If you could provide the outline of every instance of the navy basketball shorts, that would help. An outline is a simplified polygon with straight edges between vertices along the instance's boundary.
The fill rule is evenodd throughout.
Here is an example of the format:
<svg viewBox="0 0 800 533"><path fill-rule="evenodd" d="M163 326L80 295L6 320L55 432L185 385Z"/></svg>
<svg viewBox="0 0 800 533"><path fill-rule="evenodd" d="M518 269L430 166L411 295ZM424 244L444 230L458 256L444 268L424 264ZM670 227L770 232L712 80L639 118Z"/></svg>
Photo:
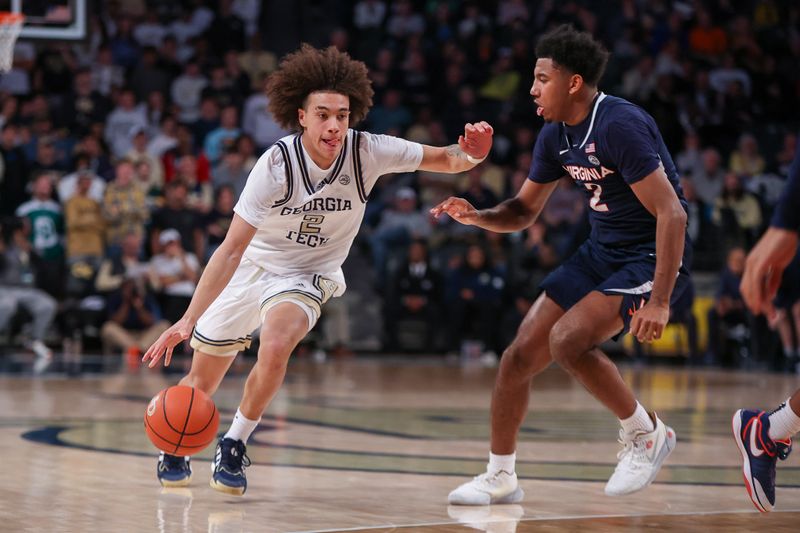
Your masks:
<svg viewBox="0 0 800 533"><path fill-rule="evenodd" d="M540 288L564 310L568 310L592 291L598 291L610 296L617 295L623 296L619 312L624 324L619 336L627 332L634 312L642 307L650 299L656 264L655 243L638 244L618 247L610 247L589 239L566 261L541 282ZM684 254L678 276L671 297L671 306L675 303L687 289L690 283L689 274L691 263L691 246L687 238Z"/></svg>

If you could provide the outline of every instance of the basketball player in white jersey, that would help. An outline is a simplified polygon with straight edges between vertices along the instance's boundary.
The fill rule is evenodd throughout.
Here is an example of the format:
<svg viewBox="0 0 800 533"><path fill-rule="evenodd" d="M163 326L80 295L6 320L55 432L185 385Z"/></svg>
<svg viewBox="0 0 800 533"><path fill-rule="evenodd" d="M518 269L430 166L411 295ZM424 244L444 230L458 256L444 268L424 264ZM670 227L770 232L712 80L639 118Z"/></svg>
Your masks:
<svg viewBox="0 0 800 533"><path fill-rule="evenodd" d="M493 129L487 122L467 124L457 144L446 147L427 146L394 137L355 131L349 127L363 119L372 104L373 93L365 65L332 47L321 51L307 45L287 56L270 79L267 90L272 114L281 125L299 133L282 138L259 158L235 207L233 221L224 241L209 260L185 315L152 345L143 358L153 368L163 355L168 366L174 346L190 337L194 352L190 373L179 382L213 395L237 353L251 344L251 332L261 324L258 358L246 381L243 397L230 428L217 445L211 486L222 492L241 496L246 490L246 442L283 381L290 354L317 321L323 304L331 297L340 296L346 289L341 267L361 224L368 196L379 175L420 170L447 173L465 172L481 162L491 150ZM188 458L160 454L157 475L163 486L187 486L192 475Z"/></svg>

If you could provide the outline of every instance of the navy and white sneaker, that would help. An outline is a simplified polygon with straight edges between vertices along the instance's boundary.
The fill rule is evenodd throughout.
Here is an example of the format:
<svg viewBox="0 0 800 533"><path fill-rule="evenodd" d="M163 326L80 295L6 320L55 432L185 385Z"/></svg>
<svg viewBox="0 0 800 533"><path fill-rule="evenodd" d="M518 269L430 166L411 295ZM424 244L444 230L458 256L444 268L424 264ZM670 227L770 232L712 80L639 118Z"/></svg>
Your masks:
<svg viewBox="0 0 800 533"><path fill-rule="evenodd" d="M242 441L223 437L218 442L212 467L212 478L210 482L211 487L218 491L233 495L243 495L247 487L247 483L244 468L252 464L246 454L246 446Z"/></svg>
<svg viewBox="0 0 800 533"><path fill-rule="evenodd" d="M775 505L775 493L776 463L778 459L785 460L791 451L791 440L781 441L773 441L769 436L769 413L764 411L746 410L739 409L733 416L732 423L734 437L743 458L743 474L746 488L751 499L756 508L762 512L771 512Z"/></svg>
<svg viewBox="0 0 800 533"><path fill-rule="evenodd" d="M182 457L171 455L161 452L159 456L157 471L157 476L162 486L167 487L184 487L190 484L192 473L189 457Z"/></svg>

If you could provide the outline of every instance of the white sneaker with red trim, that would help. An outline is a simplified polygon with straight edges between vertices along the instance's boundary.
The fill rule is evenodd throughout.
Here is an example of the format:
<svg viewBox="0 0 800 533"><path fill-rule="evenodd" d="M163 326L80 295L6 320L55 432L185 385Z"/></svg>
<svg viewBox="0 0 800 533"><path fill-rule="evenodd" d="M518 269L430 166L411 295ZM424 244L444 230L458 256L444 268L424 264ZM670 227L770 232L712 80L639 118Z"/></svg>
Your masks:
<svg viewBox="0 0 800 533"><path fill-rule="evenodd" d="M524 491L519 487L516 474L502 471L486 472L461 485L449 494L448 501L451 505L486 505L518 503L524 496Z"/></svg>
<svg viewBox="0 0 800 533"><path fill-rule="evenodd" d="M618 453L618 465L605 487L605 493L610 496L619 496L629 494L644 489L655 479L663 463L675 447L676 443L676 436L674 430L663 423L655 414L651 413L655 428L652 432L639 431L632 433L626 433L621 429L619 442L623 445L623 449Z"/></svg>

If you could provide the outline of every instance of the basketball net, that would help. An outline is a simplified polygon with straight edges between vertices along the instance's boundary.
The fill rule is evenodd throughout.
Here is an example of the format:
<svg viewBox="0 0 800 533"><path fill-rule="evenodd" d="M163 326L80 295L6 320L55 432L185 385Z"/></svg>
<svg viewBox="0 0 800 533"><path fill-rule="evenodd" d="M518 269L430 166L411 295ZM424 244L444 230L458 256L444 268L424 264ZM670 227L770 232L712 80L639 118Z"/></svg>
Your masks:
<svg viewBox="0 0 800 533"><path fill-rule="evenodd" d="M11 68L13 63L14 47L16 41L21 31L24 20L24 16L18 13L6 12L0 12L0 73L8 72Z"/></svg>

